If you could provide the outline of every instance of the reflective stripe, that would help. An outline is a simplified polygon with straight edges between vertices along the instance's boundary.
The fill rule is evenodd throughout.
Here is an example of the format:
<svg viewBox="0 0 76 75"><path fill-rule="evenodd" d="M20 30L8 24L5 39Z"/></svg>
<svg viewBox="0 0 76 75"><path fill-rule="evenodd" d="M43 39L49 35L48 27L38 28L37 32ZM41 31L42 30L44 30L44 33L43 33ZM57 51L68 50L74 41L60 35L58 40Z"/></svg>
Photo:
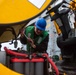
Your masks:
<svg viewBox="0 0 76 75"><path fill-rule="evenodd" d="M31 33L28 33L28 37L31 37Z"/></svg>
<svg viewBox="0 0 76 75"><path fill-rule="evenodd" d="M39 37L38 41L36 42L39 44L41 42L42 38L43 37Z"/></svg>

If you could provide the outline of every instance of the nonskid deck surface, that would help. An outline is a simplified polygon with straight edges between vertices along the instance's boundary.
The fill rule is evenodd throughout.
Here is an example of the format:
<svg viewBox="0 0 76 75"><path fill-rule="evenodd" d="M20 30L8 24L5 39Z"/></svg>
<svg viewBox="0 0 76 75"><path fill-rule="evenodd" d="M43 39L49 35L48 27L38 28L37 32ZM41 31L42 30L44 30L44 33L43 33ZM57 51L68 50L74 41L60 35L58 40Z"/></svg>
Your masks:
<svg viewBox="0 0 76 75"><path fill-rule="evenodd" d="M0 64L0 75L24 75L19 73L18 73L8 68L4 65L1 63Z"/></svg>

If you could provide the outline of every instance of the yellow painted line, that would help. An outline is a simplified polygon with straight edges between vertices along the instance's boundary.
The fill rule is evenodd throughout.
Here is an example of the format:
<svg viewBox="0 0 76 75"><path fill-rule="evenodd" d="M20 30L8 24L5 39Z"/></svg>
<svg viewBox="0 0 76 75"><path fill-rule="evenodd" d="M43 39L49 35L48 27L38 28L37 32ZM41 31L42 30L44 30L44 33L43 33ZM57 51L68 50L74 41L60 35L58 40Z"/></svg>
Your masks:
<svg viewBox="0 0 76 75"><path fill-rule="evenodd" d="M18 73L8 68L4 65L0 63L0 75L24 75L19 73Z"/></svg>

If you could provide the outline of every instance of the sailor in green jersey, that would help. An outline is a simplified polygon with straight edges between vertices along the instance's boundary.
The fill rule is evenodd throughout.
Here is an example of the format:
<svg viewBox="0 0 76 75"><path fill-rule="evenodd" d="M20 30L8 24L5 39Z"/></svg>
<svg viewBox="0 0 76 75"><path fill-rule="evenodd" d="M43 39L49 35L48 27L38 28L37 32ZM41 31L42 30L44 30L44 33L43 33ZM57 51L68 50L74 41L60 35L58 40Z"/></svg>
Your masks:
<svg viewBox="0 0 76 75"><path fill-rule="evenodd" d="M27 50L29 53L31 48L31 52L42 52L40 53L46 52L48 44L49 36L48 32L46 30L45 32L46 24L46 20L43 18L39 18L35 23L33 26L27 26L24 31L24 34L21 34L20 40L22 44L26 44L27 46ZM25 34L28 38L28 39L24 36ZM31 44L30 45L30 43L31 43Z"/></svg>

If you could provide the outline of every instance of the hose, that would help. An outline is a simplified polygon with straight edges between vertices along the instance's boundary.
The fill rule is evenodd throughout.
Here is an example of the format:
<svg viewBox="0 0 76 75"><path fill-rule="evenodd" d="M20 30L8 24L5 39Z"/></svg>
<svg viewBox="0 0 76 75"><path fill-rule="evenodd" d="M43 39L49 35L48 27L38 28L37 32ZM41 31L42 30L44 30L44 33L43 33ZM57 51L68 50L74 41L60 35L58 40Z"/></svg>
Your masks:
<svg viewBox="0 0 76 75"><path fill-rule="evenodd" d="M56 75L59 75L59 71L57 67L54 62L50 59L46 53L44 53L43 56L45 56L54 69L56 71Z"/></svg>

